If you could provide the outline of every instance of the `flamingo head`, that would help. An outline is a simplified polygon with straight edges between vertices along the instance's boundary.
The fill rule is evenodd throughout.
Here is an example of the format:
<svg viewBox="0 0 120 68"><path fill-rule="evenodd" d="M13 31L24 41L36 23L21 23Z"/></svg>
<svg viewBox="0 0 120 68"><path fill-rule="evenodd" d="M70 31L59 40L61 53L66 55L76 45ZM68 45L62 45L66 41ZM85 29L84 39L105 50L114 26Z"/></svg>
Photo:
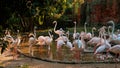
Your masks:
<svg viewBox="0 0 120 68"><path fill-rule="evenodd" d="M76 24L76 21L72 22L75 24Z"/></svg>
<svg viewBox="0 0 120 68"><path fill-rule="evenodd" d="M108 24L112 23L113 25L114 21L112 20L111 20L107 22Z"/></svg>
<svg viewBox="0 0 120 68"><path fill-rule="evenodd" d="M29 37L34 37L34 35L35 34L31 33L30 32Z"/></svg>
<svg viewBox="0 0 120 68"><path fill-rule="evenodd" d="M96 28L94 27L91 29L96 30Z"/></svg>
<svg viewBox="0 0 120 68"><path fill-rule="evenodd" d="M57 23L57 21L53 21L53 25L55 23Z"/></svg>
<svg viewBox="0 0 120 68"><path fill-rule="evenodd" d="M85 26L87 23L88 22L85 22Z"/></svg>
<svg viewBox="0 0 120 68"><path fill-rule="evenodd" d="M112 26L108 26L108 28L112 28Z"/></svg>

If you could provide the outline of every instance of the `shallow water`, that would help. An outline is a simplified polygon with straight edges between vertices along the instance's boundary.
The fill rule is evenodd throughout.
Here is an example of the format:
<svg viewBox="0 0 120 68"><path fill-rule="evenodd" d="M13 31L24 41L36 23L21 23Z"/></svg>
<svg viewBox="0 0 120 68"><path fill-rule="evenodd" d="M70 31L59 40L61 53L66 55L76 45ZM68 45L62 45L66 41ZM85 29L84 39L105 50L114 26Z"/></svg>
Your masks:
<svg viewBox="0 0 120 68"><path fill-rule="evenodd" d="M77 55L80 53L78 52L72 51L68 48L64 46L63 46L61 51L57 52L56 50L56 46L54 41L51 47L51 50L49 50L48 51L47 46L42 46L44 47L40 48L39 45L35 45L32 47L33 51L33 55L29 54L29 50L28 52L29 46L26 44L28 44L26 41L26 43L22 43L22 44L19 48L24 54L29 56L36 57L41 59L45 59L53 61L69 62L82 62L80 61L87 62L97 62L98 60L96 60L93 56L93 54L92 50L86 50L86 51L81 53L81 55ZM104 61L110 61L112 60L110 59L111 60L106 59L108 60L104 60ZM103 61L102 59L98 61Z"/></svg>

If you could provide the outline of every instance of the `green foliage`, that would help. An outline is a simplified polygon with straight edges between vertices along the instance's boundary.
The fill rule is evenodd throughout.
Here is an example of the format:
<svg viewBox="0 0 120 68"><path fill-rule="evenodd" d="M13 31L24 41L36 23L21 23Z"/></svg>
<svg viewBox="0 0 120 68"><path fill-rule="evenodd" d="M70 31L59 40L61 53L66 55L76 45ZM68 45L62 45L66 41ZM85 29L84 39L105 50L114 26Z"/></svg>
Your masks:
<svg viewBox="0 0 120 68"><path fill-rule="evenodd" d="M14 30L17 29L15 30L19 29L20 30L19 22L20 23L21 22L20 19L16 14L17 13L13 13L9 19L7 20L7 24L9 24L8 28L12 30Z"/></svg>
<svg viewBox="0 0 120 68"><path fill-rule="evenodd" d="M55 1L51 0L37 0L33 1L32 7L33 6L31 9L35 11L34 14L35 12L34 17L39 17L38 20L39 24L42 25L43 24L45 19L46 19L46 16L48 16L54 19L57 19L61 17L65 11L65 10L67 7L67 1L65 0L53 0Z"/></svg>

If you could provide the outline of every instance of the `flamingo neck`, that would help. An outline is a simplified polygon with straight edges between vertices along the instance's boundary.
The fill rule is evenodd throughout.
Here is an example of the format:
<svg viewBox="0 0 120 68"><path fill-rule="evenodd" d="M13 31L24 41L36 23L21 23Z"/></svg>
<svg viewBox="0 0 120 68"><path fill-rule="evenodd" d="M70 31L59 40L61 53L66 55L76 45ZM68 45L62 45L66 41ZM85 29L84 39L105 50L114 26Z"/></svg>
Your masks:
<svg viewBox="0 0 120 68"><path fill-rule="evenodd" d="M49 30L48 32L49 36L52 40L52 36Z"/></svg>
<svg viewBox="0 0 120 68"><path fill-rule="evenodd" d="M94 29L92 29L92 37L94 37Z"/></svg>
<svg viewBox="0 0 120 68"><path fill-rule="evenodd" d="M86 22L84 25L85 33L87 33L86 24Z"/></svg>
<svg viewBox="0 0 120 68"><path fill-rule="evenodd" d="M110 28L108 26L108 33L110 36Z"/></svg>
<svg viewBox="0 0 120 68"><path fill-rule="evenodd" d="M57 22L55 22L54 31L55 33L56 30Z"/></svg>
<svg viewBox="0 0 120 68"><path fill-rule="evenodd" d="M74 33L76 33L76 24L75 22Z"/></svg>
<svg viewBox="0 0 120 68"><path fill-rule="evenodd" d="M113 37L115 25L113 21L112 24L113 24L112 33L112 39L114 39L114 37Z"/></svg>

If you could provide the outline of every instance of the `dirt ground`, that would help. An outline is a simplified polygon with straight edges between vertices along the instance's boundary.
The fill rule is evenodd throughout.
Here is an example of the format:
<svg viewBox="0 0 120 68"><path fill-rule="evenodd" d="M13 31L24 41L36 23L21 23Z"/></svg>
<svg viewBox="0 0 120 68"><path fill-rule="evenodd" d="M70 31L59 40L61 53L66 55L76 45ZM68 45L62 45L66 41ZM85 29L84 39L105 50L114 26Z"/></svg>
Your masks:
<svg viewBox="0 0 120 68"><path fill-rule="evenodd" d="M120 68L120 64L65 64L55 63L47 62L39 60L29 58L24 56L20 56L17 60L13 60L13 57L11 56L3 57L5 56L0 56L0 68Z"/></svg>

